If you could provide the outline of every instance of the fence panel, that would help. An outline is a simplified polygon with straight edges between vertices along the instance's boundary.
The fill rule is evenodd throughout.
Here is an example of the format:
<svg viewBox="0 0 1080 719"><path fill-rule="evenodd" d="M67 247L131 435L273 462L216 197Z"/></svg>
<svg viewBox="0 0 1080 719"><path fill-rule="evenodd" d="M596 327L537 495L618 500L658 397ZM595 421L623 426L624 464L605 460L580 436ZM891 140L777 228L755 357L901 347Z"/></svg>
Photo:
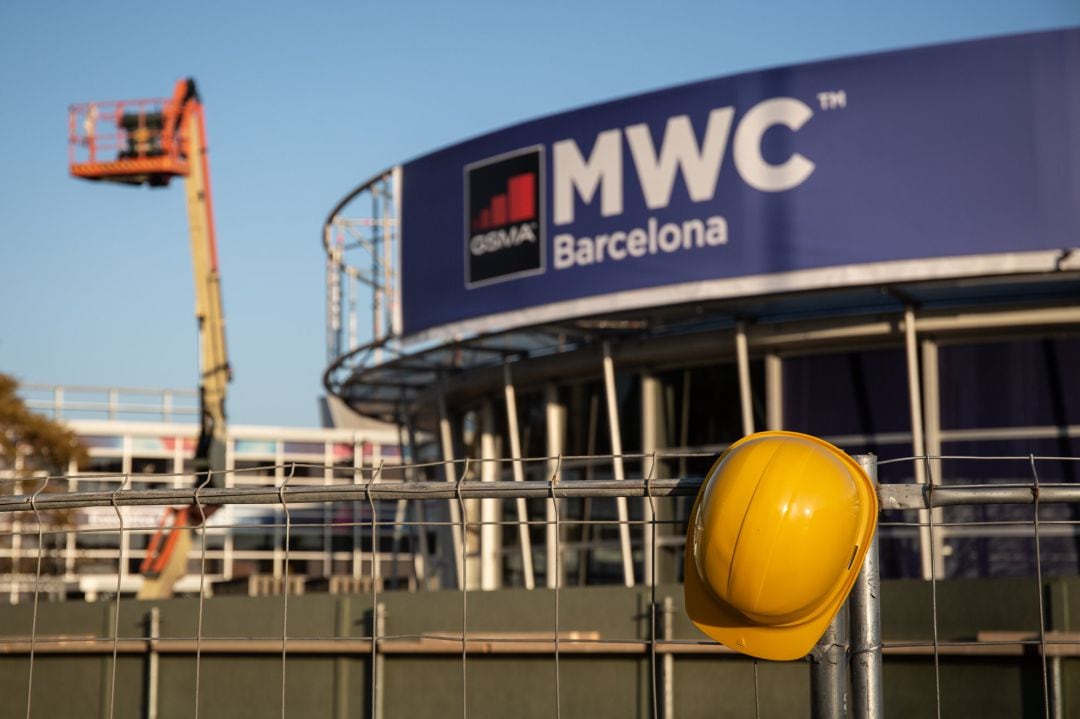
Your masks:
<svg viewBox="0 0 1080 719"><path fill-rule="evenodd" d="M692 717L718 714L750 717L927 715L1068 716L1080 675L1080 635L1070 623L1080 591L1067 546L1076 548L1080 486L1058 480L1073 457L923 457L881 462L881 475L903 480L880 485L881 529L860 576L847 607L850 619L836 622L806 663L757 662L698 634L682 610L682 551L690 500L701 486L702 476L670 476L686 466L708 466L706 454L659 453L620 456L625 478L614 479L612 455L521 459L465 459L388 468L283 465L262 470L263 484L235 477L221 487L133 486L132 476L10 478L0 502L0 557L7 562L9 606L0 612L0 685L8 697L2 716L349 716ZM194 505L193 546L181 598L149 603L133 598L153 514L176 505ZM945 565L957 578L881 579L878 573L924 527L940 540L926 544L960 554ZM972 556L980 568L1011 567L1012 577L972 577L963 563ZM536 589L528 589L521 537L527 536ZM217 568L228 561L250 574L225 581ZM639 579L650 566L650 580L625 587L627 559ZM868 454L857 459L875 477L879 463ZM997 468L989 481L971 481L985 465ZM916 462L925 469L926 485L913 484ZM1054 546L1053 570L1044 572L1047 546ZM1001 563L1019 548L1031 555Z"/></svg>

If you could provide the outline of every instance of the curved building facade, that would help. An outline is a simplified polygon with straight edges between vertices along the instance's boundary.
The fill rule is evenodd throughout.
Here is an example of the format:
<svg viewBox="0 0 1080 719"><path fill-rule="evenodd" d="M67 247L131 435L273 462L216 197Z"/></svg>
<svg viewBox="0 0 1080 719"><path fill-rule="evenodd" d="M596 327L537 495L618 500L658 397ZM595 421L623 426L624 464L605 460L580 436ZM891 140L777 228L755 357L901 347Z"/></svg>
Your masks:
<svg viewBox="0 0 1080 719"><path fill-rule="evenodd" d="M363 414L403 423L439 458L546 458L523 463L525 479L701 475L714 455L740 436L762 429L790 429L823 436L849 452L873 452L883 459L930 455L931 461L882 464L880 481L946 483L1031 480L1032 467L1018 461L960 463L946 457L1080 457L1080 84L1080 30L1074 29L923 48L774 69L686 85L541 118L454 145L381 173L346 196L327 217L322 238L327 251L328 390ZM529 504L529 539L509 531L476 538L483 585L614 582L680 578L684 504L664 508L666 522L636 525L631 537L603 521L652 519L649 508L566 501L564 536L553 537L549 506ZM953 577L1034 573L1030 536L1009 531L1014 511L968 509L917 517L882 515L882 559L887 576ZM1080 555L1070 508L1043 509L1042 572L1074 575ZM1077 462L1040 461L1039 481L1076 482ZM508 504L486 517L521 519ZM533 569L519 551L522 540L532 543Z"/></svg>

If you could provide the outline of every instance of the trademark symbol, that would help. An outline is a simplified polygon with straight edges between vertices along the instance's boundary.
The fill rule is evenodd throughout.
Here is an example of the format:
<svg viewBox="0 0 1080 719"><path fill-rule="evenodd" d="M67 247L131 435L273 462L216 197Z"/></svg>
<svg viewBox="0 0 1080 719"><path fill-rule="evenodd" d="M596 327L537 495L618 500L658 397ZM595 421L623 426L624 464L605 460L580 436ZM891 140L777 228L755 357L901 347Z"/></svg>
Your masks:
<svg viewBox="0 0 1080 719"><path fill-rule="evenodd" d="M836 91L825 91L817 93L817 97L821 110L832 110L841 109L846 107L846 93L841 89Z"/></svg>

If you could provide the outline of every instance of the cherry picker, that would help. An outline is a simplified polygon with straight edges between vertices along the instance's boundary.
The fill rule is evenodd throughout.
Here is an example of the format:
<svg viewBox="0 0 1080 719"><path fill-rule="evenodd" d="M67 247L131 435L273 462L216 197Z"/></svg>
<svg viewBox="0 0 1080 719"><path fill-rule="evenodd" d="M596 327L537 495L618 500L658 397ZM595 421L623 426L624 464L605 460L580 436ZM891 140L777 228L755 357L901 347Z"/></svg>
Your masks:
<svg viewBox="0 0 1080 719"><path fill-rule="evenodd" d="M226 426L225 399L231 375L226 345L203 110L194 79L178 80L171 98L72 105L69 112L69 162L71 175L85 180L165 187L175 178L184 178L195 284L196 314L199 338L199 364L200 430L194 458L195 481L202 486L217 486L225 469ZM191 505L167 510L151 540L140 569L144 579L138 597L149 599L170 597L176 582L186 573L187 556L191 543L191 528L204 522L216 507Z"/></svg>

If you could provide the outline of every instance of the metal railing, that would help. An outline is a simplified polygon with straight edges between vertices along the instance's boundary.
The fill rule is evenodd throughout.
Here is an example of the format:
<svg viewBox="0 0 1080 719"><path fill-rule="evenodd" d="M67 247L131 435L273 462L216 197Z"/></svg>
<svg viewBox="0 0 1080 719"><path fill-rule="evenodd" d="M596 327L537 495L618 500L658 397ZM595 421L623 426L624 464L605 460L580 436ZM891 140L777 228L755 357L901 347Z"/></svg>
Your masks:
<svg viewBox="0 0 1080 719"><path fill-rule="evenodd" d="M206 662L228 656L233 663L266 656L280 657L273 690L245 699L288 716L319 711L306 702L312 680L306 661L331 661L333 696L326 699L337 715L396 716L424 700L408 688L427 681L425 696L445 716L456 702L463 717L510 713L510 704L494 710L490 657L536 669L540 660L551 669L545 684L519 680L556 717L582 715L589 695L575 678L587 663L636 661L646 679L632 698L608 697L607 705L590 709L596 716L624 716L629 701L641 716L671 718L705 713L688 698L709 695L679 680L699 675L701 661L715 662L716 679L750 668L753 689L732 712L744 716L789 716L792 707L772 689L776 663L748 659L696 633L682 614L678 576L688 500L698 493L702 477L663 477L658 469L687 455L659 452L643 455L532 458L519 460L528 479L515 478L512 460L475 460L358 468L350 484L314 486L295 483L296 465L285 465L273 485L130 489L130 477L119 477L115 490L69 492L62 477L20 479L25 493L0 497L0 517L21 517L0 527L0 543L20 542L33 553L33 565L8 567L30 578L25 606L0 612L0 660L18 661L26 678L25 715L56 713L38 665L52 656L97 657L107 663L100 693L104 715L141 701L143 716L158 716L163 691L175 692L187 669L167 673L160 658L185 658L195 678L189 708L196 716L218 697ZM1063 717L1068 713L1070 657L1080 657L1080 637L1049 602L1042 552L1047 528L1077 526L1051 508L1080 506L1080 485L1040 480L1044 470L1077 462L1077 457L923 457L889 461L893 468L920 464L928 481L879 485L880 528L848 603L809 657L809 701L794 704L814 716L881 717L885 712L885 686L911 660L932 674L921 707L942 717L956 701L949 682L979 683L978 672L962 678L949 663L973 658L1017 669L1036 690L1024 699L1038 716ZM119 580L101 607L108 629L72 635L45 630L72 604L59 602L49 566L57 539L69 535L146 535L152 529L125 524L125 507L260 505L278 510L272 529L283 534L283 575L269 588L264 624L211 625L216 589L209 569L215 537L252 530L251 525L197 523L192 568L198 580L187 620L173 606L136 602ZM949 517L950 507L1018 506L1025 515L978 522L986 531L1027 526L1033 557L1029 589L1016 588L1005 614L1036 605L1038 622L1022 629L986 626L971 637L944 630L940 596L945 580L915 581L915 591L929 594L928 622L915 637L896 634L879 608L900 585L881 585L878 544L902 542L921 526L933 532L974 522ZM299 596L303 531L340 533L342 559L359 550L365 581L348 586L330 624L312 625L310 597ZM627 591L641 607L624 633L611 629L611 612L579 582L621 584L623 529L630 532L633 563L654 567L650 580ZM553 587L524 593L482 592L481 582L493 562L507 586L524 587L519 529L523 523L539 536L554 528L555 561L546 562L544 540L530 544L538 574L553 566ZM984 484L958 482L964 476L942 476L941 468L988 462L1004 468L1009 481ZM69 524L71 513L98 507L112 511L117 521L109 527L79 528ZM456 664L456 679L434 670L403 684L401 678L423 657ZM610 465L615 459L626 464L625 478L582 479L581 465ZM328 511L310 525L297 521L306 508L366 507L363 514ZM138 672L141 663L144 685L117 684L118 670ZM348 671L363 668L362 697L350 695ZM591 566L575 582L566 565L587 555ZM121 566L135 555L119 541L114 561ZM879 463L871 454L856 459L876 478ZM615 512L614 500L630 503L628 513ZM517 616L508 608L520 604L529 611ZM506 613L520 624L495 621ZM427 592L438 585L455 591ZM289 667L305 668L293 678Z"/></svg>
<svg viewBox="0 0 1080 719"><path fill-rule="evenodd" d="M199 415L198 392L194 390L38 384L29 383L20 385L19 392L28 407L54 419L106 419L111 420L137 418L158 420L162 422L184 421L193 423Z"/></svg>

